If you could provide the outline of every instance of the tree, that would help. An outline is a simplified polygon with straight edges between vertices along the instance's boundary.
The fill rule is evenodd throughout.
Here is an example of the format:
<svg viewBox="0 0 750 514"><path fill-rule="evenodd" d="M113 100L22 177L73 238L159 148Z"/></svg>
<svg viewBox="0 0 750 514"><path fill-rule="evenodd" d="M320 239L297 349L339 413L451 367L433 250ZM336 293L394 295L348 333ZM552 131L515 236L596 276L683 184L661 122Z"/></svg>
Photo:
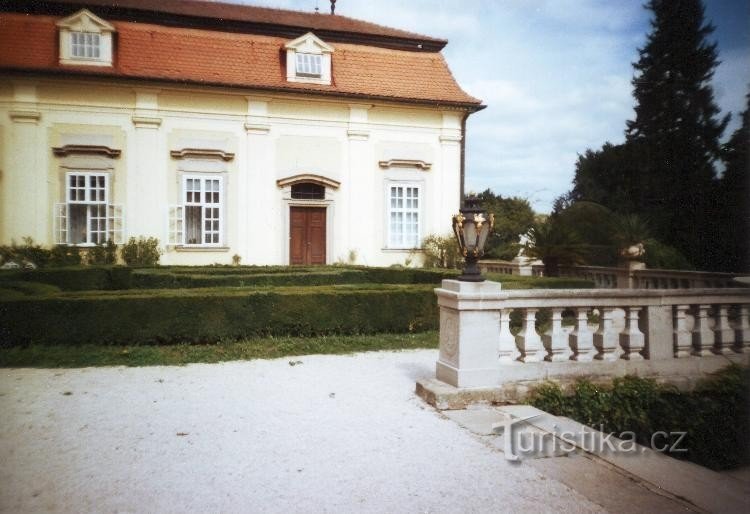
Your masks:
<svg viewBox="0 0 750 514"><path fill-rule="evenodd" d="M633 79L636 119L627 122L626 145L637 144L642 157L652 164L637 171L635 181L641 185L641 195L634 195L635 207L653 220L659 237L685 253L689 259L703 268L712 267L712 229L715 225L716 164L721 156L720 138L729 120L729 116L719 119L719 109L714 100L710 82L719 63L715 44L707 41L715 27L704 22L704 10L701 0L650 0L646 7L653 12L652 30L634 66L636 74Z"/></svg>
<svg viewBox="0 0 750 514"><path fill-rule="evenodd" d="M721 209L717 229L720 244L717 249L716 259L720 264L718 268L724 271L745 272L750 271L750 109L750 93L748 93L746 110L741 114L742 123L740 128L735 131L723 149L725 170L719 182L717 201Z"/></svg>
<svg viewBox="0 0 750 514"><path fill-rule="evenodd" d="M527 256L536 259L541 259L544 265L544 275L550 277L560 276L560 268L584 263L587 251L587 246L583 241L578 231L562 222L557 216L549 217L545 222L535 224L528 232L529 239L524 251Z"/></svg>
<svg viewBox="0 0 750 514"><path fill-rule="evenodd" d="M485 210L495 215L495 227L488 241L485 253L487 257L508 260L516 256L520 248L518 241L520 235L527 233L534 223L535 214L527 199L516 197L503 197L494 193L488 189L478 195L481 207Z"/></svg>

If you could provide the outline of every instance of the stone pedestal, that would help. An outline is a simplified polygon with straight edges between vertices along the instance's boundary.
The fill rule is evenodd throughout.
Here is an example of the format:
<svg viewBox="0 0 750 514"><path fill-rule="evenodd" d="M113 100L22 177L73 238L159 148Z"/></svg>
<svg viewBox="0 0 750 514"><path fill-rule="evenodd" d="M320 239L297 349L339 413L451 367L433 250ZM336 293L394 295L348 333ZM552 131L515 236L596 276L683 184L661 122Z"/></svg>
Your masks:
<svg viewBox="0 0 750 514"><path fill-rule="evenodd" d="M501 292L501 283L487 281L483 282L462 282L455 280L443 280L441 288L436 289L440 311L440 351L436 374L438 380L457 387L467 388L488 387L496 385L500 382L499 354L501 346L500 333L500 310L507 295Z"/></svg>

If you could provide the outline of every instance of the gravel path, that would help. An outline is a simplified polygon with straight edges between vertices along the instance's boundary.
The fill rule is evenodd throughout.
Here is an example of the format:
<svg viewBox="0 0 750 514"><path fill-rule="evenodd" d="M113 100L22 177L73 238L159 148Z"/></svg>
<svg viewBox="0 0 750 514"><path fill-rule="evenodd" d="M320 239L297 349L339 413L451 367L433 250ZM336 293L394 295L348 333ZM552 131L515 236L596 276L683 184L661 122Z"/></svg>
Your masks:
<svg viewBox="0 0 750 514"><path fill-rule="evenodd" d="M168 367L49 370L0 370L0 510L4 512L387 512L601 512L601 508L556 480L542 476L531 465L513 465L479 439L424 404L413 395L415 379L434 374L435 350L369 353L347 356L309 356L290 359L302 362L292 366L289 359Z"/></svg>

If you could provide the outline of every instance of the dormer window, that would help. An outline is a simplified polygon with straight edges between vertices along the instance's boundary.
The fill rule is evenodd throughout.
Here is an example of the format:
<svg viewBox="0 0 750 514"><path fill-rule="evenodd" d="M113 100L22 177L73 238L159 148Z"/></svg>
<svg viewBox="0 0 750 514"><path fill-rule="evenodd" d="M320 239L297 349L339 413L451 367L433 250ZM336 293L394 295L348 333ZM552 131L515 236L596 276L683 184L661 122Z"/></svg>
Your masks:
<svg viewBox="0 0 750 514"><path fill-rule="evenodd" d="M101 41L100 34L88 32L71 32L71 56L74 58L100 59L101 51L100 45Z"/></svg>
<svg viewBox="0 0 750 514"><path fill-rule="evenodd" d="M305 53L296 53L296 73L298 76L319 77L321 76L322 62L322 55L309 54Z"/></svg>
<svg viewBox="0 0 750 514"><path fill-rule="evenodd" d="M112 35L115 30L113 26L84 8L75 14L59 21L57 25L59 29L60 55L60 63L66 65L79 65L112 66Z"/></svg>
<svg viewBox="0 0 750 514"><path fill-rule="evenodd" d="M331 85L331 55L335 49L321 40L312 33L308 33L284 45L287 52L287 81L292 82L301 82Z"/></svg>

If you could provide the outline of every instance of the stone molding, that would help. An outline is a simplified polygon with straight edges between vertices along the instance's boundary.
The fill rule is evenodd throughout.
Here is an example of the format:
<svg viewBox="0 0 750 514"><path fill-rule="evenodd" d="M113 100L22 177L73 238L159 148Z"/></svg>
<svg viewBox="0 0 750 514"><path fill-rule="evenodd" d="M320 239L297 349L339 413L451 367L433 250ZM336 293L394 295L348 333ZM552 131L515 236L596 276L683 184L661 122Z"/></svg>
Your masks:
<svg viewBox="0 0 750 514"><path fill-rule="evenodd" d="M53 147L52 149L54 156L63 157L74 154L99 155L112 158L118 158L121 154L121 150L102 145L87 145L68 144L58 147Z"/></svg>
<svg viewBox="0 0 750 514"><path fill-rule="evenodd" d="M41 114L39 111L23 110L17 110L9 112L10 119L14 122L19 123L31 123L36 124L41 118Z"/></svg>
<svg viewBox="0 0 750 514"><path fill-rule="evenodd" d="M189 148L182 148L184 149L170 151L171 157L179 159L192 158L209 158L220 159L224 161L230 161L235 158L235 154L231 152L226 152L221 150L211 149Z"/></svg>
<svg viewBox="0 0 750 514"><path fill-rule="evenodd" d="M385 169L394 167L398 167L417 168L423 170L431 170L432 164L428 162L422 160L412 159L390 159L388 160L382 160L378 162L379 166Z"/></svg>
<svg viewBox="0 0 750 514"><path fill-rule="evenodd" d="M133 125L137 128L143 128L158 129L162 123L162 119L157 117L139 116L134 115L132 118Z"/></svg>

